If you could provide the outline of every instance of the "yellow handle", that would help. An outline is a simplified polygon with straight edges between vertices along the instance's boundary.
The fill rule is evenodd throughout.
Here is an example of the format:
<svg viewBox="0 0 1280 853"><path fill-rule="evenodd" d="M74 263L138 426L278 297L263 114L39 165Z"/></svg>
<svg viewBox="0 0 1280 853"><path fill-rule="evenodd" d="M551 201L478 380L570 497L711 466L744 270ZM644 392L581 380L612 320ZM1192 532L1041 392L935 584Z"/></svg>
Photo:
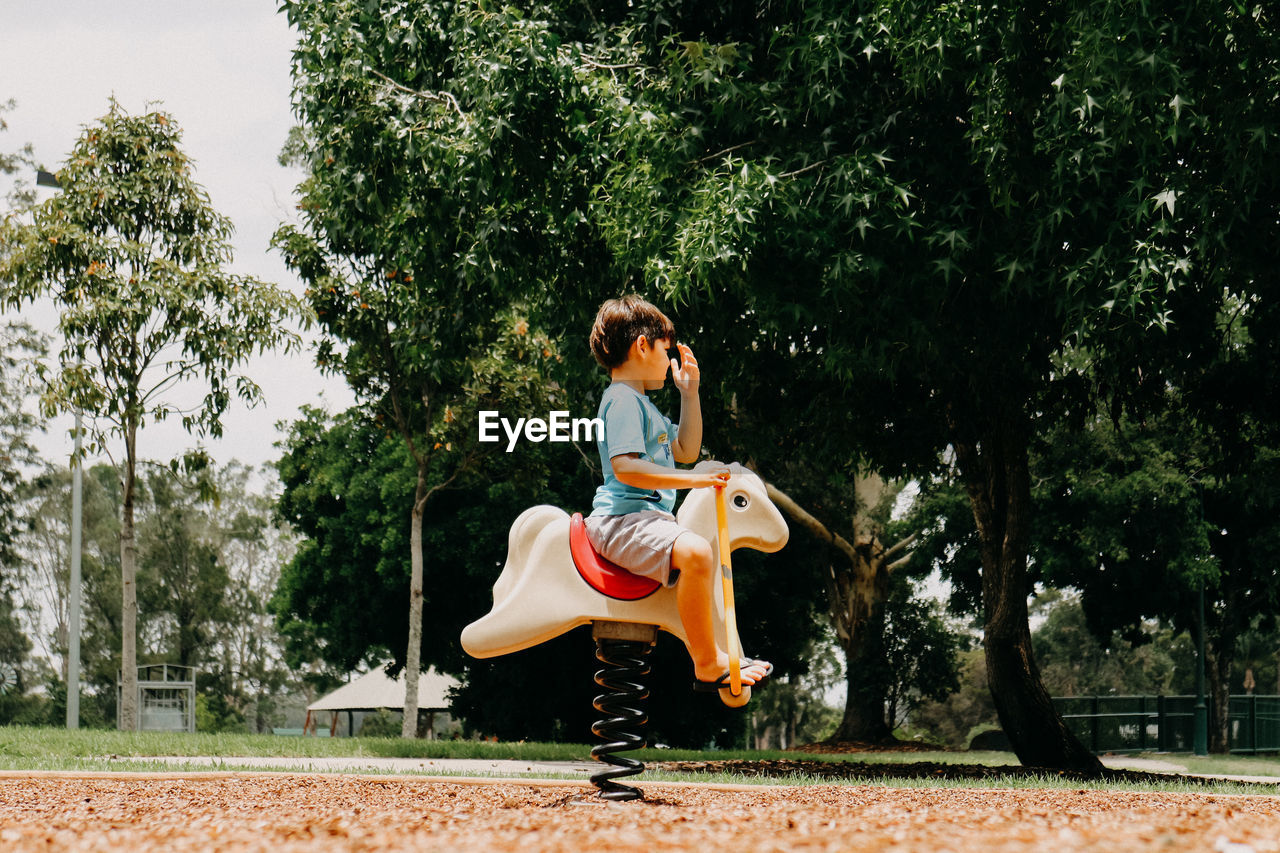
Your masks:
<svg viewBox="0 0 1280 853"><path fill-rule="evenodd" d="M741 696L742 691L741 668L741 652L737 633L731 562L731 552L724 492L724 486L715 486L715 492L719 555L725 611L725 627L729 658L730 692L733 697Z"/></svg>

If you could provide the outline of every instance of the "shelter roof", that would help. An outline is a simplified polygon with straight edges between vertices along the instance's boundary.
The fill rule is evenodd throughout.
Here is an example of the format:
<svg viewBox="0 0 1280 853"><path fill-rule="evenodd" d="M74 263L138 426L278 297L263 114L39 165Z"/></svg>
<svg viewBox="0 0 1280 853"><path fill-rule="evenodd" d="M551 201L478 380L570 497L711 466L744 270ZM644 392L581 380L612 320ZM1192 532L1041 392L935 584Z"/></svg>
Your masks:
<svg viewBox="0 0 1280 853"><path fill-rule="evenodd" d="M400 710L404 708L405 690L404 672L398 679L393 680L387 676L380 666L313 702L307 706L307 711L375 711L381 708ZM437 672L433 667L420 674L418 688L418 704L420 709L442 711L449 708L448 691L459 683L451 677Z"/></svg>

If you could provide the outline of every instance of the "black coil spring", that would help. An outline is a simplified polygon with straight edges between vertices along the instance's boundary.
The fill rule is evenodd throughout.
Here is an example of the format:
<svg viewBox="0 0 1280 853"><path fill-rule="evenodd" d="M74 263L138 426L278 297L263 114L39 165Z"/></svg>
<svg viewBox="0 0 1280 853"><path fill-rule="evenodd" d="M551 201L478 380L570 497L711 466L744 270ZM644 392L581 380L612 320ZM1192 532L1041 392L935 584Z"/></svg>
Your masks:
<svg viewBox="0 0 1280 853"><path fill-rule="evenodd" d="M647 714L632 705L650 696L648 688L637 680L651 673L650 666L646 659L652 648L650 643L598 638L595 657L607 666L595 673L594 681L607 691L594 699L593 708L609 716L592 725L592 733L607 742L592 748L591 758L614 766L591 776L591 782L598 788L600 797L607 800L622 801L644 798L639 788L619 783L615 780L643 773L643 762L616 753L642 748L645 744L645 737L633 730L642 728L647 722Z"/></svg>

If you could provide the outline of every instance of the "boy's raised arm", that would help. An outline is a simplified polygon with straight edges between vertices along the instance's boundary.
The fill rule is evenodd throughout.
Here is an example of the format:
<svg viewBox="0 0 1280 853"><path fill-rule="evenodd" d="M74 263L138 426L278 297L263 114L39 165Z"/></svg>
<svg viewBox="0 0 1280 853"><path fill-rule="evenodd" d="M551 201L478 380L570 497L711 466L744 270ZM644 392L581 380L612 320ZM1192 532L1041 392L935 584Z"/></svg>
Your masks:
<svg viewBox="0 0 1280 853"><path fill-rule="evenodd" d="M698 388L700 377L698 363L689 346L677 342L680 360L671 359L671 372L674 384L681 397L681 411L677 434L672 444L673 457L677 463L691 464L697 461L701 447L702 425Z"/></svg>

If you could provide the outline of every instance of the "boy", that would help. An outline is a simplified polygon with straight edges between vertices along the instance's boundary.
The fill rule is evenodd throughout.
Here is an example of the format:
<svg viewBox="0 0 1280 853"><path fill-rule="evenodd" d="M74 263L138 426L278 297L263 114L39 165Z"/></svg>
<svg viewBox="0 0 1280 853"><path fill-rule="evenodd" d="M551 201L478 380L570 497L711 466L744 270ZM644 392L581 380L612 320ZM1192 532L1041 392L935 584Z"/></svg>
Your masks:
<svg viewBox="0 0 1280 853"><path fill-rule="evenodd" d="M602 397L598 415L605 425L599 450L605 482L597 491L586 525L589 540L601 555L628 570L676 588L677 610L688 638L695 671L695 689L713 691L728 684L729 656L716 645L712 612L717 563L708 540L680 526L672 514L677 489L711 487L728 481L728 468L699 472L675 469L675 462L696 463L700 449L702 428L698 391L699 369L690 347L676 343L674 325L657 307L634 295L606 301L599 310L589 340L594 357L610 372L612 383ZM647 398L646 391L662 389L669 368L682 401L678 430ZM741 662L742 684L758 684L773 670L770 663L743 658ZM673 345L681 359L668 358Z"/></svg>

